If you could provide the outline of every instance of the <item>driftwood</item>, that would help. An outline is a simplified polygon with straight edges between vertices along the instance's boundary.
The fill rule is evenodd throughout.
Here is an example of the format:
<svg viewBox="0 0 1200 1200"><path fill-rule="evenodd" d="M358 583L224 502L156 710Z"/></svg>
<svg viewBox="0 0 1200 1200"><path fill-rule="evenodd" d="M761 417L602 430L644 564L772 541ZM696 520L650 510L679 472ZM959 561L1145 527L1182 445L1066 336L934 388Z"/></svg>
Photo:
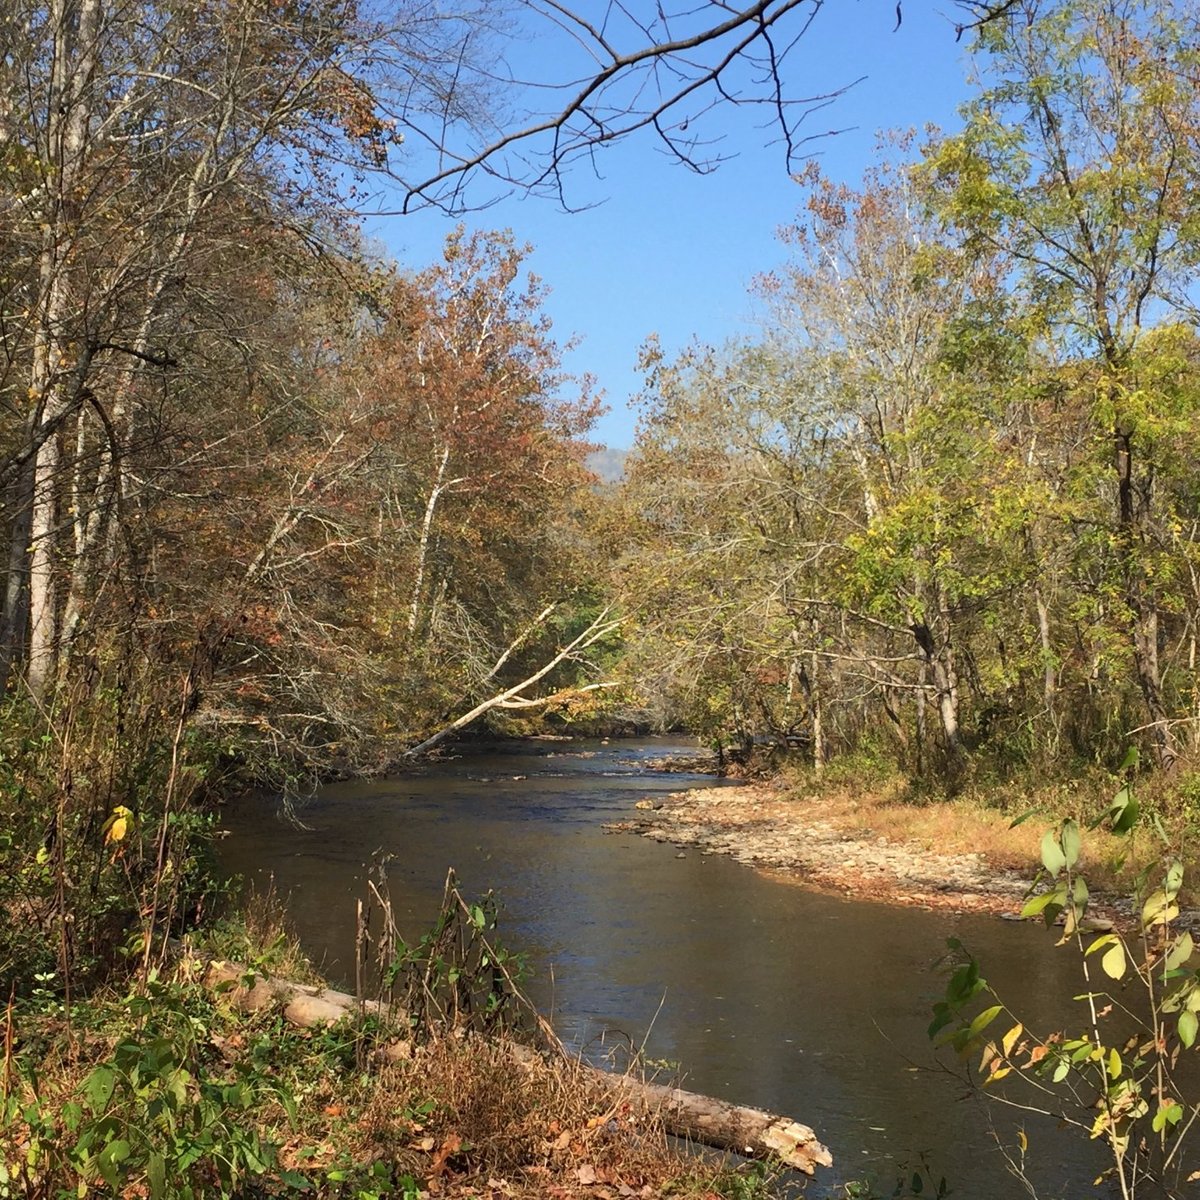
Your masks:
<svg viewBox="0 0 1200 1200"><path fill-rule="evenodd" d="M628 1075L617 1076L577 1061L573 1064L605 1089L622 1091L657 1112L669 1133L703 1144L755 1158L774 1158L811 1176L817 1166L831 1166L833 1157L811 1128L788 1118L665 1085L645 1082ZM207 986L227 992L234 1007L248 1013L278 1003L286 1019L302 1028L333 1023L363 1012L395 1021L397 1014L379 1001L360 1001L350 993L255 975L242 965L226 962L211 962L205 979ZM514 1044L512 1051L514 1062L531 1061L537 1052ZM407 1042L394 1043L394 1053L405 1056L409 1049ZM244 981L253 975L253 984L247 988Z"/></svg>

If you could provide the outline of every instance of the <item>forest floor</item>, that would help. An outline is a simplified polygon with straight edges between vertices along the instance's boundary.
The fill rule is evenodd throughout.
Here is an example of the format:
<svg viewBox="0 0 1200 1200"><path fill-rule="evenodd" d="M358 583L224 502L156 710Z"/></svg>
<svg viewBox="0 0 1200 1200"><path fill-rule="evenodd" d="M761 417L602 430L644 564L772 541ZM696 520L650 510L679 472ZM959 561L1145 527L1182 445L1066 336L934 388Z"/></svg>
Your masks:
<svg viewBox="0 0 1200 1200"><path fill-rule="evenodd" d="M976 799L911 801L898 784L864 787L838 783L808 786L780 779L680 791L658 802L638 801L636 816L609 827L613 832L631 832L708 854L725 854L789 883L821 891L922 908L989 913L1016 920L1039 867L1039 843L1052 818L1032 819L1012 829L1011 816ZM1092 852L1083 865L1096 894L1088 914L1098 925L1125 917L1130 906L1120 898L1123 875L1114 866L1117 850L1113 837L1095 832L1087 837Z"/></svg>

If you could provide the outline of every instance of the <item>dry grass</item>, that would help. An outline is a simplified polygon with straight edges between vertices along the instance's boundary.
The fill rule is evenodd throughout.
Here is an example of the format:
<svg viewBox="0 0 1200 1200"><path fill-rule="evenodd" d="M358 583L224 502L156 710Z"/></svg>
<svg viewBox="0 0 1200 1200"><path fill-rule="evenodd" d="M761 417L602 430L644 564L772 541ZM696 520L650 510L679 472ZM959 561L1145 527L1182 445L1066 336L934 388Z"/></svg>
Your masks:
<svg viewBox="0 0 1200 1200"><path fill-rule="evenodd" d="M884 840L938 856L977 854L998 871L1013 871L1031 878L1039 868L1041 837L1067 815L1087 826L1105 811L1119 785L1107 773L1097 772L1067 783L1015 786L975 786L954 797L917 796L908 781L899 778L866 786L843 780L824 782L809 777L789 783L783 794L796 813L807 811L858 840ZM1133 885L1137 861L1145 862L1145 853L1128 854L1129 840L1098 829L1087 831L1083 865L1094 891L1127 892ZM1140 849L1154 852L1144 839Z"/></svg>
<svg viewBox="0 0 1200 1200"><path fill-rule="evenodd" d="M298 982L316 984L323 982L319 973L303 950L288 918L285 898L278 894L273 878L266 890L255 892L252 899L241 903L224 917L208 921L203 927L202 936L196 940L196 950L209 957L253 964L261 971Z"/></svg>
<svg viewBox="0 0 1200 1200"><path fill-rule="evenodd" d="M598 1185L624 1194L658 1195L668 1184L687 1190L712 1175L671 1147L655 1114L632 1105L627 1095L597 1087L592 1077L568 1060L515 1061L510 1047L497 1039L440 1037L383 1073L357 1124L365 1140L359 1157L384 1152L415 1178L467 1190L482 1186L505 1196L592 1195Z"/></svg>

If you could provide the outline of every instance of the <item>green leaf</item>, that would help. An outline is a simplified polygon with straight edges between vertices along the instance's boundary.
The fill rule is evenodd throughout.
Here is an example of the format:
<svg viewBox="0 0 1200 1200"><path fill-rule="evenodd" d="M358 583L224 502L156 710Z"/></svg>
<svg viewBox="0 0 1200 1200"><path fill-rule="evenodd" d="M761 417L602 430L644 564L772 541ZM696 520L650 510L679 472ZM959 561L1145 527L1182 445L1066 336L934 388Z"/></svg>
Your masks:
<svg viewBox="0 0 1200 1200"><path fill-rule="evenodd" d="M1181 1042L1185 1047L1189 1048L1194 1044L1200 1023L1195 1012L1185 1008L1178 1018L1178 1034Z"/></svg>
<svg viewBox="0 0 1200 1200"><path fill-rule="evenodd" d="M1040 914L1058 895L1056 889L1051 889L1026 901L1019 915L1024 919Z"/></svg>
<svg viewBox="0 0 1200 1200"><path fill-rule="evenodd" d="M940 1001L934 1008L935 1015L927 1030L927 1037L932 1040L948 1025L954 1020L953 1015L948 1005Z"/></svg>
<svg viewBox="0 0 1200 1200"><path fill-rule="evenodd" d="M1061 851L1066 867L1070 870L1078 861L1082 847L1080 832L1077 823L1071 819L1067 819L1061 825ZM1045 852L1043 847L1043 857Z"/></svg>
<svg viewBox="0 0 1200 1200"><path fill-rule="evenodd" d="M1128 749L1120 765L1119 770L1123 771L1137 768L1140 762L1140 751L1136 745L1131 745Z"/></svg>
<svg viewBox="0 0 1200 1200"><path fill-rule="evenodd" d="M1111 944L1117 940L1117 936L1112 933L1106 933L1095 938L1085 951L1085 956L1089 956L1093 953Z"/></svg>
<svg viewBox="0 0 1200 1200"><path fill-rule="evenodd" d="M1192 936L1190 932L1185 931L1175 940L1166 956L1166 966L1169 972L1179 968L1189 960L1195 950Z"/></svg>
<svg viewBox="0 0 1200 1200"><path fill-rule="evenodd" d="M973 997L987 985L979 973L979 963L972 958L968 963L964 964L955 970L947 984L945 996L948 1003L953 1006L960 1006Z"/></svg>
<svg viewBox="0 0 1200 1200"><path fill-rule="evenodd" d="M277 1097L287 1116L290 1123L294 1126L298 1123L299 1116L297 1103L295 1098L289 1089L282 1087L276 1091Z"/></svg>
<svg viewBox="0 0 1200 1200"><path fill-rule="evenodd" d="M160 1200L166 1194L166 1168L165 1161L162 1155L155 1151L151 1151L148 1157L147 1166L147 1180L149 1185L151 1200Z"/></svg>
<svg viewBox="0 0 1200 1200"><path fill-rule="evenodd" d="M1056 876L1061 872L1067 862L1066 858L1057 841L1053 830L1048 830L1041 841L1041 860L1046 869L1051 875Z"/></svg>
<svg viewBox="0 0 1200 1200"><path fill-rule="evenodd" d="M1184 871L1182 864L1176 859L1169 866L1166 874L1164 886L1166 892L1173 899L1178 893L1182 887Z"/></svg>
<svg viewBox="0 0 1200 1200"><path fill-rule="evenodd" d="M1126 969L1126 954L1124 945L1119 939L1115 939L1113 943L1101 959L1101 967L1108 976L1115 980L1120 980L1124 976Z"/></svg>
<svg viewBox="0 0 1200 1200"><path fill-rule="evenodd" d="M1040 807L1034 807L1028 809L1010 822L1009 828L1014 829L1033 817L1037 815L1042 811Z"/></svg>
<svg viewBox="0 0 1200 1200"><path fill-rule="evenodd" d="M1129 786L1125 786L1117 793L1107 813L1113 832L1119 834L1127 833L1135 824L1140 811L1139 806Z"/></svg>
<svg viewBox="0 0 1200 1200"><path fill-rule="evenodd" d="M84 1082L82 1089L85 1100L93 1113L101 1112L106 1106L113 1093L116 1081L116 1074L111 1068L103 1065L94 1069Z"/></svg>
<svg viewBox="0 0 1200 1200"><path fill-rule="evenodd" d="M97 1167L105 1181L116 1190L120 1184L120 1177L119 1164L129 1158L130 1152L129 1142L119 1139L108 1143L97 1157L96 1163Z"/></svg>
<svg viewBox="0 0 1200 1200"><path fill-rule="evenodd" d="M983 1011L974 1018L969 1026L968 1033L969 1038L974 1038L993 1021L1003 1010L1003 1005L995 1005Z"/></svg>
<svg viewBox="0 0 1200 1200"><path fill-rule="evenodd" d="M1178 906L1173 903L1173 899L1164 891L1160 889L1151 894L1144 904L1142 912L1142 924L1145 929L1155 925L1167 925L1179 915Z"/></svg>

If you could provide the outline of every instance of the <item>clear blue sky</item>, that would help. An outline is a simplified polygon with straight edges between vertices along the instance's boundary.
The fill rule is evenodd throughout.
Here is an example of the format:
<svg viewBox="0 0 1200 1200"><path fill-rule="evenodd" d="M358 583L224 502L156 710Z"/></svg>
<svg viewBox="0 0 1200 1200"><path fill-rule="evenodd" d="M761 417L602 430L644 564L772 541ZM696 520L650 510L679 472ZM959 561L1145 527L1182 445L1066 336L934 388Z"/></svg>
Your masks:
<svg viewBox="0 0 1200 1200"><path fill-rule="evenodd" d="M519 240L533 243L531 266L553 289L547 306L559 341L581 334L581 345L566 357L568 370L595 375L611 408L596 430L596 440L616 448L631 445L636 417L626 403L640 384L635 367L638 347L651 332L658 332L668 353L680 350L694 337L715 344L753 329L753 305L746 292L753 277L782 261L775 230L796 216L801 192L786 174L781 147L764 146L772 132L756 127L763 114L717 110L704 116L713 135L724 135L723 152L738 155L711 175L699 176L670 161L644 136L608 147L600 157L602 180L579 168L567 180L572 204L601 203L585 212L563 213L544 197L512 197L466 219L467 228L510 228ZM949 129L956 125L956 108L966 96L964 45L955 45L953 0L938 11L920 0L905 0L901 27L895 31L895 0L829 0L789 61L787 77L795 95L827 93L865 74L866 79L806 122L807 133L844 130L810 145L828 176L856 183L875 153L878 131L933 123ZM418 268L436 259L455 220L429 210L378 221L369 229L405 267Z"/></svg>

